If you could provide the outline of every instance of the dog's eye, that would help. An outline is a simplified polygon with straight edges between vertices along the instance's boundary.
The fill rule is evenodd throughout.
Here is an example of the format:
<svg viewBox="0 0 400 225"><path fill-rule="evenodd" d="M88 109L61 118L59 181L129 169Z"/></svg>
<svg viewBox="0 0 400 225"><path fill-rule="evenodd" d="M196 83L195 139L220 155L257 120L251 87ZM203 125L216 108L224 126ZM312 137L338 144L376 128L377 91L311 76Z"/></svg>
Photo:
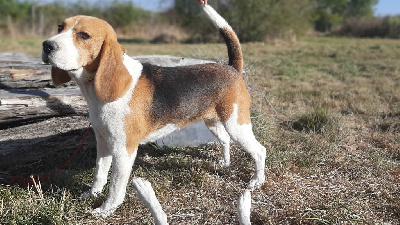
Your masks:
<svg viewBox="0 0 400 225"><path fill-rule="evenodd" d="M84 32L79 32L78 34L77 32L77 37L81 39L86 40L90 38L90 35L88 33Z"/></svg>
<svg viewBox="0 0 400 225"><path fill-rule="evenodd" d="M58 33L60 33L63 29L64 31L64 25L62 24L63 25L58 25Z"/></svg>

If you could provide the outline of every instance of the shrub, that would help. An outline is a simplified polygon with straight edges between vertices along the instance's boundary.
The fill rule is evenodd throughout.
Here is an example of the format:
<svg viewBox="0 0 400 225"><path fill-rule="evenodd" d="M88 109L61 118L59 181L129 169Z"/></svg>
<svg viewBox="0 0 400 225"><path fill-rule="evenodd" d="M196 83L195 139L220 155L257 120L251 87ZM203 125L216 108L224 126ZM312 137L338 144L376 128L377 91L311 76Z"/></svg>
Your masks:
<svg viewBox="0 0 400 225"><path fill-rule="evenodd" d="M13 0L9 1L4 0L0 0L0 28L8 34L12 36L14 35L14 30L18 31L18 35L30 34L43 35L49 35L54 34L57 30L57 24L61 23L65 18L76 15L86 15L98 17L104 19L112 25L116 29L123 29L128 27L134 23L137 23L149 17L149 13L135 6L133 3L120 0L114 0L108 3L100 4L93 3L89 1L80 1L70 4L60 1L56 1L38 4L34 2Z"/></svg>
<svg viewBox="0 0 400 225"><path fill-rule="evenodd" d="M385 17L384 22L384 26L387 27L387 33L388 31L387 37L394 38L400 38L400 16L388 16L390 17Z"/></svg>
<svg viewBox="0 0 400 225"><path fill-rule="evenodd" d="M346 36L357 37L373 38L377 37L384 38L400 38L400 16L389 16L385 17L360 18L348 19L337 33L337 34Z"/></svg>
<svg viewBox="0 0 400 225"><path fill-rule="evenodd" d="M347 36L360 37L384 37L387 32L383 25L384 23L383 24L384 19L375 17L373 18L356 18L348 19L343 25L339 32L339 34Z"/></svg>
<svg viewBox="0 0 400 225"><path fill-rule="evenodd" d="M239 0L231 0L227 1L221 0L215 0L209 2L222 16L228 20L242 42L264 41L268 38L281 38L288 35L296 36L303 35L311 26L311 0L288 0L284 1L266 0L249 0L245 1ZM203 14L200 8L194 0L175 0L175 6L174 10L180 19L178 23L183 27L197 39L209 40L214 38L212 36L216 34L215 30L210 23L204 23L204 20L198 18Z"/></svg>

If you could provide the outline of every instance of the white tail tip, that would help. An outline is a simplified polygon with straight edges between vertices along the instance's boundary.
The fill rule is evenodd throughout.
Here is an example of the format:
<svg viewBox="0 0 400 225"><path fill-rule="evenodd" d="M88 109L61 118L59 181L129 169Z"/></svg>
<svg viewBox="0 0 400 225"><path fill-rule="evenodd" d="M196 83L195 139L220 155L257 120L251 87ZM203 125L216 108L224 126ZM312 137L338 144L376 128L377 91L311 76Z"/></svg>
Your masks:
<svg viewBox="0 0 400 225"><path fill-rule="evenodd" d="M228 27L226 28L232 29L225 19L220 16L210 5L203 5L203 9L204 11L209 17L213 23L217 28L223 28Z"/></svg>

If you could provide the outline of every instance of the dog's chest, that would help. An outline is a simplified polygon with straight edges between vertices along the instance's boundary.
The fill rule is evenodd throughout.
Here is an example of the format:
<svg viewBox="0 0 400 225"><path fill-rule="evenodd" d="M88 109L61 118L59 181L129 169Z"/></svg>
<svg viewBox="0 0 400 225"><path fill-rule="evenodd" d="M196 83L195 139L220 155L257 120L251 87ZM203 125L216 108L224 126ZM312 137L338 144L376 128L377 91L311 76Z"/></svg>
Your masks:
<svg viewBox="0 0 400 225"><path fill-rule="evenodd" d="M129 101L128 96L121 98L116 101L108 103L103 102L96 96L93 85L86 85L86 87L82 89L83 94L88 104L89 110L89 119L95 129L101 132L103 136L121 136L124 131L124 123L125 117L131 110L128 105Z"/></svg>
<svg viewBox="0 0 400 225"><path fill-rule="evenodd" d="M103 135L103 137L108 137L115 138L116 136L121 137L125 137L124 124L126 115L130 113L132 109L128 106L131 99L135 86L139 77L141 73L142 68L141 64L127 56L124 56L124 64L131 75L133 79L131 86L127 92L120 98L115 101L111 102L104 102L99 99L96 93L94 83L92 82L80 82L79 85L82 92L88 104L89 110L89 119L93 127Z"/></svg>

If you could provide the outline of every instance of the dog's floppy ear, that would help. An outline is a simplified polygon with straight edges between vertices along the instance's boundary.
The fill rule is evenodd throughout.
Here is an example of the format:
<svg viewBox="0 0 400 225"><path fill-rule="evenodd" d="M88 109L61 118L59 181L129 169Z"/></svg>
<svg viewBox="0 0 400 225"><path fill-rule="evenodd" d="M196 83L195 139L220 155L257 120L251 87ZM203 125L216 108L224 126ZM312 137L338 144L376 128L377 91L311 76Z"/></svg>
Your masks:
<svg viewBox="0 0 400 225"><path fill-rule="evenodd" d="M118 43L116 39L106 37L103 43L101 52L99 65L96 73L95 80L95 89L96 93L100 100L107 102L111 102L116 100L124 95L129 88L132 81L132 78L123 63L124 48Z"/></svg>
<svg viewBox="0 0 400 225"><path fill-rule="evenodd" d="M55 86L58 86L63 84L71 80L71 79L67 72L56 67L52 66L51 71L51 75L52 81Z"/></svg>

